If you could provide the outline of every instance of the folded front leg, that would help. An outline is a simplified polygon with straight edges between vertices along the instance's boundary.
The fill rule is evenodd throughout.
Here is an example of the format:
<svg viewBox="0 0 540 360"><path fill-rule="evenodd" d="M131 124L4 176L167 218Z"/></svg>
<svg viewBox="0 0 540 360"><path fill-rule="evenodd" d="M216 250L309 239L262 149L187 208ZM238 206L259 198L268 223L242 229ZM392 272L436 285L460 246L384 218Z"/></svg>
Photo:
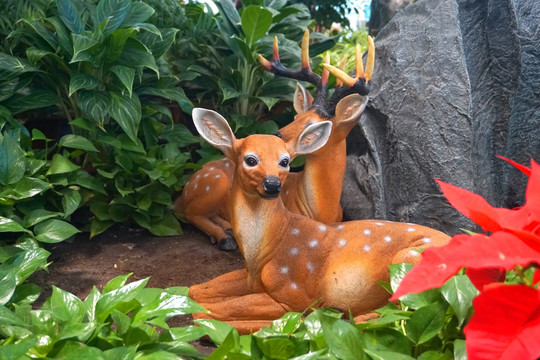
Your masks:
<svg viewBox="0 0 540 360"><path fill-rule="evenodd" d="M229 298L219 302L209 303L201 303L202 306L209 310L209 313L201 313L193 314L194 319L214 319L228 323L235 327L241 334L248 334L259 330L264 326L269 326L272 321L279 318L290 310L286 305L278 303L266 293L256 293L243 296Z"/></svg>
<svg viewBox="0 0 540 360"><path fill-rule="evenodd" d="M241 269L230 272L217 277L205 283L194 285L189 288L189 296L198 303L209 303L220 302L230 298L246 295L252 293L248 286L247 273L246 269Z"/></svg>

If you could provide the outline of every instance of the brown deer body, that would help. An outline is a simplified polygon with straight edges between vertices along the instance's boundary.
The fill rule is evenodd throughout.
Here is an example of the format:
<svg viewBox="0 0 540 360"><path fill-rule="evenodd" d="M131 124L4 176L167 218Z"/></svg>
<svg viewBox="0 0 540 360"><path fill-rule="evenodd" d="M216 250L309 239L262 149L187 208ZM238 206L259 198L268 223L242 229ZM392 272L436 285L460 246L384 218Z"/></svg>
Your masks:
<svg viewBox="0 0 540 360"><path fill-rule="evenodd" d="M329 75L326 70L321 77L311 72L307 50L309 35L306 31L302 45L302 69L296 72L281 66L276 41L274 45L274 59L271 63L260 56L261 63L267 70L278 75L307 81L316 85L318 90L315 100L304 87L299 84L294 96L294 107L297 113L294 121L280 130L279 134L285 142L295 141L308 124L329 120L333 123L333 130L326 145L317 151L306 156L304 170L290 175L281 193L284 204L290 211L307 216L327 224L342 221L342 211L340 203L346 160L346 136L359 121L368 99L367 95L371 86L370 80L373 67L374 47L371 39L366 72L361 69L362 60L359 50L357 57L358 77L345 86L340 83L330 100L326 103L326 83ZM174 205L174 209L177 214L208 234L213 241L217 241L221 250L233 250L237 247L231 230L230 216L227 210L235 164L226 158L208 163L200 170L193 175Z"/></svg>
<svg viewBox="0 0 540 360"><path fill-rule="evenodd" d="M311 306L335 308L345 312L350 310L354 316L365 314L384 304L389 295L377 282L388 280L388 265L401 262L417 263L420 259L419 249L445 244L450 238L441 232L420 225L373 220L364 220L328 225L289 211L279 196L282 184L288 176L290 159L297 155L317 151L327 141L332 125L327 121L309 125L296 140L286 143L278 137L266 135L253 135L243 139L236 139L224 118L210 110L194 109L194 121L202 137L224 152L236 165L231 187L228 211L239 247L245 259L246 269L231 272L203 284L192 286L188 294L211 312L207 314L196 314L195 318L213 318L230 323L243 333L258 329L289 311L305 311Z"/></svg>

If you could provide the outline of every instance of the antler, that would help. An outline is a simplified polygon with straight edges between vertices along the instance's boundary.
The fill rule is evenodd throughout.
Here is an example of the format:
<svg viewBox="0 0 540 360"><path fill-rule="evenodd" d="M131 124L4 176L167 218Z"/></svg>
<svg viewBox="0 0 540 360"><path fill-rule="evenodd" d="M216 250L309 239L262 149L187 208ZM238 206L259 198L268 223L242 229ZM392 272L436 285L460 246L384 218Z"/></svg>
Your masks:
<svg viewBox="0 0 540 360"><path fill-rule="evenodd" d="M327 85L329 71L325 69L321 76L315 73L311 70L309 56L309 31L306 30L302 39L301 52L301 69L296 71L285 67L280 61L277 37L274 37L273 50L273 57L272 61L269 61L259 54L258 57L260 63L266 70L280 76L308 82L316 86L317 92L313 104L324 103L326 99ZM325 61L329 61L326 58Z"/></svg>
<svg viewBox="0 0 540 360"><path fill-rule="evenodd" d="M266 70L280 76L286 77L311 83L317 87L317 93L313 102L313 106L323 111L325 115L334 116L336 106L339 101L346 96L355 93L362 95L368 95L372 87L371 79L374 67L375 51L374 43L372 38L368 35L368 53L365 71L364 70L361 51L359 45L356 46L356 68L352 75L348 75L343 71L346 61L346 56L342 59L338 68L329 64L329 54L327 53L323 65L324 69L322 75L320 76L312 72L309 62L309 31L306 30L302 41L301 52L302 65L300 70L296 71L287 68L283 66L279 59L279 53L277 41L277 37L274 38L273 55L273 60L269 61L259 54L258 57L261 64ZM330 71L337 79L337 87L330 99L326 103L327 82Z"/></svg>

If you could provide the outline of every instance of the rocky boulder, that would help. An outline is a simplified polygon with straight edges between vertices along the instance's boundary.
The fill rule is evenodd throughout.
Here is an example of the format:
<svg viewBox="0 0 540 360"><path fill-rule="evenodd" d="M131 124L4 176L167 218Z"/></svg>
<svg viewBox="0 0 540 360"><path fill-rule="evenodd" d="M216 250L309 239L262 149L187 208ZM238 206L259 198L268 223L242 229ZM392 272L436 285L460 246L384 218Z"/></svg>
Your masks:
<svg viewBox="0 0 540 360"><path fill-rule="evenodd" d="M375 40L377 52L374 79L375 86L367 109L360 123L348 138L348 159L342 201L345 219L376 218L418 223L434 227L451 234L459 233L459 228L475 229L474 225L450 206L443 197L434 179L439 179L475 192L485 197L494 206L513 207L523 204L527 177L494 155L501 155L527 165L531 157L540 162L540 2L536 0L424 0L407 7L396 15L379 33Z"/></svg>

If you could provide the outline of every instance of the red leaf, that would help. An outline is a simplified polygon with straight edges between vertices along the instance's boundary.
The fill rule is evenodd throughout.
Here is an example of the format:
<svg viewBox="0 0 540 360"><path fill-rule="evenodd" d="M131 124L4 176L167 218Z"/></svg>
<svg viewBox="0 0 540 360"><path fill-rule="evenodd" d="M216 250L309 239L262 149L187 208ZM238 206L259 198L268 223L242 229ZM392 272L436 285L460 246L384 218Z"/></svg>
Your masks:
<svg viewBox="0 0 540 360"><path fill-rule="evenodd" d="M482 227L486 231L498 231L502 228L499 224L499 216L495 210L483 197L464 189L443 182L435 178L446 198L454 208L469 218L474 222Z"/></svg>
<svg viewBox="0 0 540 360"><path fill-rule="evenodd" d="M484 286L493 283L504 282L506 275L506 271L495 268L490 268L478 269L470 268L466 270L466 274L477 289L481 291L483 290Z"/></svg>
<svg viewBox="0 0 540 360"><path fill-rule="evenodd" d="M526 175L529 176L531 175L531 169L510 159L504 157L499 155L497 155L495 156L506 161L511 164Z"/></svg>
<svg viewBox="0 0 540 360"><path fill-rule="evenodd" d="M536 360L540 355L540 291L524 285L515 285L513 286L499 286L485 289L473 302L475 312L465 329L467 353L470 360L496 359L507 360Z"/></svg>
<svg viewBox="0 0 540 360"><path fill-rule="evenodd" d="M497 232L489 237L482 235L455 235L448 244L440 247L427 248L422 254L422 259L404 278L391 299L395 300L404 295L423 291L428 289L442 286L446 280L455 274L463 267L478 269L495 268L503 270L510 270L516 265L527 265L531 263L540 263L540 252L536 251L527 245L517 237L509 233L503 232Z"/></svg>

